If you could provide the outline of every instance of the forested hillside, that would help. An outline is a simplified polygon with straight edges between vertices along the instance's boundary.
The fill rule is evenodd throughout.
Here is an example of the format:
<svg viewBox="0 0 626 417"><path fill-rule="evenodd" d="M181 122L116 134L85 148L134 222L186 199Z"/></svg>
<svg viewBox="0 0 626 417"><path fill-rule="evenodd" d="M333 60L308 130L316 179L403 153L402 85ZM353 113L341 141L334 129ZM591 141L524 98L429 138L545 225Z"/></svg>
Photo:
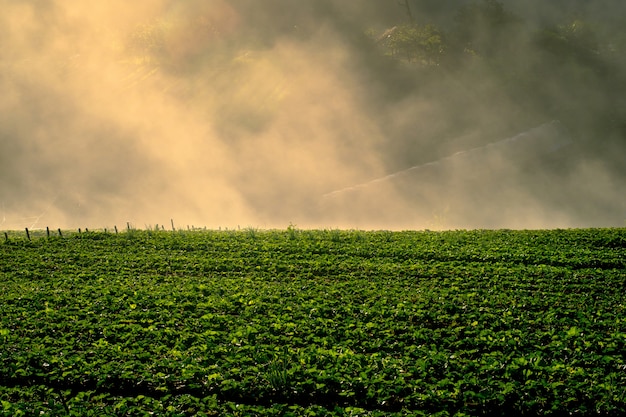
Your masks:
<svg viewBox="0 0 626 417"><path fill-rule="evenodd" d="M481 123L487 115L501 115L493 123L506 123L515 130L532 120L559 119L568 125L576 136L585 152L602 152L614 145L623 145L626 111L623 97L625 32L616 16L623 6L582 2L546 3L481 1L477 2L459 2L454 14L440 2L437 8L433 3L425 14L420 13L420 2L411 2L413 20L397 26L385 39L386 52L398 59L413 63L414 71L413 86L423 84L423 77L416 74L428 70L435 73L430 79L435 93L452 94L452 102L465 104L471 114L478 104L479 114L472 114L466 125ZM447 87L453 80L459 88L453 92Z"/></svg>
<svg viewBox="0 0 626 417"><path fill-rule="evenodd" d="M622 20L624 5L618 1L582 2L419 0L393 1L267 0L153 1L131 6L118 0L95 7L69 6L60 0L43 6L37 1L15 2L0 0L6 11L0 19L0 87L6 92L0 100L0 172L3 182L1 228L94 224L163 223L176 216L190 223L217 225L245 223L271 227L292 221L301 225L326 225L316 210L321 195L507 138L558 119L572 138L572 144L528 171L544 171L548 181L570 190L572 184L584 184L585 190L572 189L570 195L593 201L585 189L611 197L612 224L623 219L617 196L624 172L621 156L626 148L626 30ZM563 225L594 225L596 215Z"/></svg>
<svg viewBox="0 0 626 417"><path fill-rule="evenodd" d="M427 159L449 150L441 142L474 130L487 133L479 140L486 142L502 135L513 134L548 120L559 119L571 128L585 152L601 152L608 158L611 147L624 144L626 112L624 88L626 32L618 17L624 6L617 2L531 2L483 0L479 1L411 1L372 6L370 2L358 1L349 6L327 2L303 2L297 8L282 0L273 0L258 8L245 1L233 2L233 18L246 23L238 25L227 16L212 17L210 13L170 22L158 18L135 27L126 39L125 52L195 83L209 72L227 79L233 74L221 72L230 65L245 65L246 60L263 59L263 52L284 41L303 42L316 37L322 31L331 31L335 41L342 42L352 76L362 84L361 97L388 134L380 149L391 167ZM434 123L426 126L418 109L405 115L377 113L375 109L393 103L400 111L405 101L428 101L427 110L436 116ZM245 103L235 103L229 111L243 117L251 130L262 128L262 120L272 114L246 114ZM180 49L180 34L177 25L187 25L185 48ZM333 60L332 46L325 52L322 44L320 60ZM419 135L419 147L414 145Z"/></svg>

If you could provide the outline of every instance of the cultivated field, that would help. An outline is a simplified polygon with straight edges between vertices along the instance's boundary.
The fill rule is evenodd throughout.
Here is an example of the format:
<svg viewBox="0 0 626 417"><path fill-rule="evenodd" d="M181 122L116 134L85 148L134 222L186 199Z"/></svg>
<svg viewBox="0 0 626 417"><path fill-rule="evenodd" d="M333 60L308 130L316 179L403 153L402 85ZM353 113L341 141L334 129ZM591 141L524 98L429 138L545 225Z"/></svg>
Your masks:
<svg viewBox="0 0 626 417"><path fill-rule="evenodd" d="M378 232L328 230L308 231L292 227L281 231L126 231L119 234L101 231L30 236L9 233L0 242L0 415L142 416L155 415L363 416L480 415L622 415L626 414L626 229L526 231Z"/></svg>

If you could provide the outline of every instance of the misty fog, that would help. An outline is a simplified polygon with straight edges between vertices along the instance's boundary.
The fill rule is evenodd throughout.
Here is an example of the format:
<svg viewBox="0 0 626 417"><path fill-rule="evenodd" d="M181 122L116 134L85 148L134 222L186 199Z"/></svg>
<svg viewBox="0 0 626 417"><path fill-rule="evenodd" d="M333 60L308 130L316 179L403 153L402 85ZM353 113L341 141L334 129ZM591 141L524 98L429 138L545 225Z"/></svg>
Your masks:
<svg viewBox="0 0 626 417"><path fill-rule="evenodd" d="M624 171L621 161L626 145L625 58L626 34L616 17L625 8L619 1L589 2L456 1L349 1L159 0L88 2L21 0L0 0L0 229L88 227L94 229L132 224L141 228L173 221L180 226L284 228L291 223L300 227L382 229L529 228L626 226Z"/></svg>

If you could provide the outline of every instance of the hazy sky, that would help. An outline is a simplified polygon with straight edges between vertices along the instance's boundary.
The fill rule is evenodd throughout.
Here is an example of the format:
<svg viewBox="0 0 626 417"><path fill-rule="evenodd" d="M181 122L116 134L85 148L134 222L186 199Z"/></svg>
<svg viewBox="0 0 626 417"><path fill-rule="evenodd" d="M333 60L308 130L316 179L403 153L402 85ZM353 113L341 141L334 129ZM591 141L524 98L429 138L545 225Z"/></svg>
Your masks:
<svg viewBox="0 0 626 417"><path fill-rule="evenodd" d="M76 227L102 228L131 223L137 226L174 223L210 227L285 227L291 223L303 227L409 228L488 227L558 227L607 224L600 211L592 207L572 213L561 208L568 195L545 202L543 196L518 169L505 182L498 172L502 156L481 160L480 191L473 192L478 184L464 181L476 164L418 176L408 184L385 181L385 188L355 199L328 201L327 194L374 180L406 168L503 138L500 133L534 128L507 122L507 115L515 113L516 98L504 96L485 81L485 97L466 97L471 106L456 101L464 86L450 84L450 99L440 96L431 101L428 84L407 93L386 65L377 61L375 51L363 48L366 29L377 31L406 20L405 12L393 1L290 1L164 0L81 2L62 0L0 0L0 153L0 229ZM611 180L596 161L588 161L573 176L559 177L562 185L585 183L610 208L610 222L617 222L623 207L612 195ZM407 140L413 151L405 152ZM484 204L474 201L480 194Z"/></svg>

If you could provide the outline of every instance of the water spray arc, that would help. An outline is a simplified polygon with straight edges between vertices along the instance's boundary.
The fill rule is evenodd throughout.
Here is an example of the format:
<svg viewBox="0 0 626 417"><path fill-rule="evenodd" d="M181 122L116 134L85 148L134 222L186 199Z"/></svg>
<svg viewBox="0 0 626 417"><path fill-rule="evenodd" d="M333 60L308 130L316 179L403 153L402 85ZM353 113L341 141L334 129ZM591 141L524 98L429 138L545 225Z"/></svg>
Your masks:
<svg viewBox="0 0 626 417"><path fill-rule="evenodd" d="M362 183L329 192L322 196L320 206L323 212L330 215L342 212L342 216L333 219L352 223L355 227L380 222L379 225L389 224L396 228L427 228L434 223L444 228L534 228L547 226L550 221L565 228L575 225L575 207L559 207L561 197L565 200L581 190L574 187L562 187L564 174L558 171L558 165L564 163L561 157L575 142L560 121L551 121L511 137L456 153L438 160L418 165ZM565 164L575 165L576 161L566 160Z"/></svg>

